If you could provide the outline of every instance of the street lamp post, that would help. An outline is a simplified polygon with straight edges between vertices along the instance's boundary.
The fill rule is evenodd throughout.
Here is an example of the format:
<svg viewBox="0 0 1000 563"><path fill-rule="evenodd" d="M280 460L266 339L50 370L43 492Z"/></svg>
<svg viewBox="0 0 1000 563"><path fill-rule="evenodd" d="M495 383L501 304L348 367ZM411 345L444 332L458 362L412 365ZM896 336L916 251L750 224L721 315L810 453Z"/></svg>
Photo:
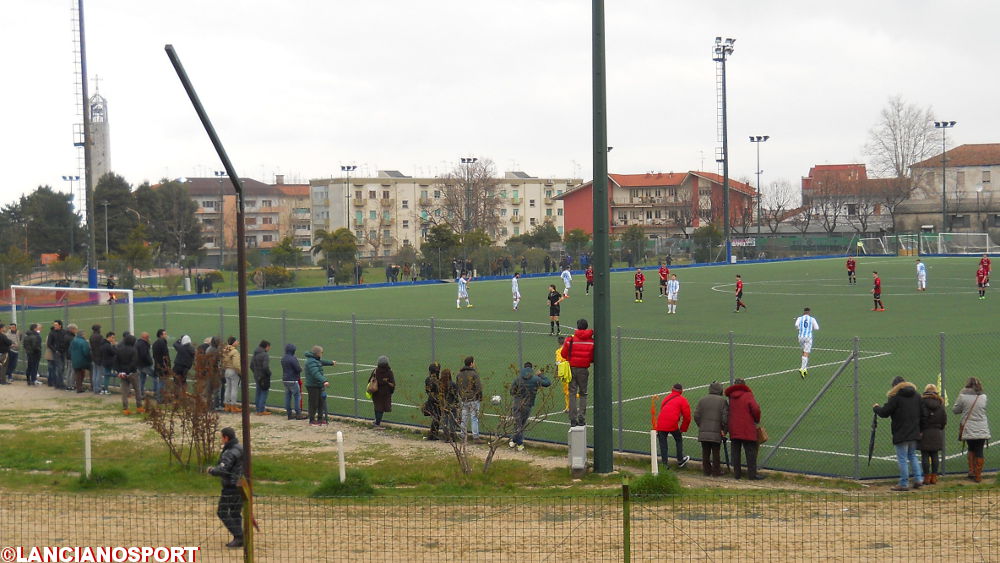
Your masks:
<svg viewBox="0 0 1000 563"><path fill-rule="evenodd" d="M766 135L762 136L749 136L749 138L751 143L756 143L757 163L756 169L757 181L757 231L758 237L761 233L761 188L760 177L763 171L760 168L760 144L767 141L770 137Z"/></svg>
<svg viewBox="0 0 1000 563"><path fill-rule="evenodd" d="M713 49L713 61L721 64L721 121L722 149L721 160L723 164L723 232L726 250L726 262L731 263L732 249L730 226L730 205L729 182L727 105L726 92L726 60L733 53L735 39L729 38L716 37Z"/></svg>
<svg viewBox="0 0 1000 563"><path fill-rule="evenodd" d="M351 197L350 173L358 168L356 165L341 165L341 171L346 174L345 187L345 228L351 229L350 220L350 205L349 205Z"/></svg>
<svg viewBox="0 0 1000 563"><path fill-rule="evenodd" d="M945 232L948 230L947 211L946 188L946 131L956 125L957 121L934 121L934 127L942 130L942 153L941 157L942 175L942 225L941 232Z"/></svg>
<svg viewBox="0 0 1000 563"><path fill-rule="evenodd" d="M981 217L981 208L980 204L981 200L980 198L984 188L982 184L978 184L975 189L977 196L977 224L980 231L985 231L985 229Z"/></svg>
<svg viewBox="0 0 1000 563"><path fill-rule="evenodd" d="M73 182L77 182L81 180L79 175L62 175L62 180L69 182L70 188L71 202L75 200L73 196ZM70 247L68 250L68 254L72 254L74 252L75 240L76 221L74 221L70 226ZM73 214L75 215L75 210Z"/></svg>
<svg viewBox="0 0 1000 563"><path fill-rule="evenodd" d="M466 171L465 202L465 219L463 222L463 231L466 233L471 230L472 222L472 176L471 165L477 162L478 158L474 157L461 157L461 163L465 165Z"/></svg>
<svg viewBox="0 0 1000 563"><path fill-rule="evenodd" d="M100 203L104 208L105 213L104 222L105 246L105 259L109 254L108 224L108 211L109 201L105 200Z"/></svg>
<svg viewBox="0 0 1000 563"><path fill-rule="evenodd" d="M218 222L217 231L219 235L218 243L219 247L219 269L221 272L224 268L225 240L225 228L224 189L224 179L228 174L224 171L215 170L214 175L218 178L219 184Z"/></svg>

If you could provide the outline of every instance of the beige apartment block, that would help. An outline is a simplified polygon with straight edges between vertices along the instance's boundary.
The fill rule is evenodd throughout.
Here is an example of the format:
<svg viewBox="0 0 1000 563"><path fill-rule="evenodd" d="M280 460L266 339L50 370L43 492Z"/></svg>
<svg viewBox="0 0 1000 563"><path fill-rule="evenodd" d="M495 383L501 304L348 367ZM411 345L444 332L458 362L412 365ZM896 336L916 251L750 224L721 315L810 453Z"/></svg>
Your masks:
<svg viewBox="0 0 1000 563"><path fill-rule="evenodd" d="M445 187L444 178L417 178L404 175L397 171L383 170L374 177L345 177L311 180L310 185L313 230L325 229L330 232L347 226L358 238L360 255L365 257L394 256L404 244L418 248L432 226L443 219L442 205ZM564 230L563 206L556 196L581 183L581 179L532 177L523 172L506 172L503 178L498 178L498 194L501 200L498 210L502 224L494 239L502 245L508 238L529 232L537 225L550 222L561 235Z"/></svg>

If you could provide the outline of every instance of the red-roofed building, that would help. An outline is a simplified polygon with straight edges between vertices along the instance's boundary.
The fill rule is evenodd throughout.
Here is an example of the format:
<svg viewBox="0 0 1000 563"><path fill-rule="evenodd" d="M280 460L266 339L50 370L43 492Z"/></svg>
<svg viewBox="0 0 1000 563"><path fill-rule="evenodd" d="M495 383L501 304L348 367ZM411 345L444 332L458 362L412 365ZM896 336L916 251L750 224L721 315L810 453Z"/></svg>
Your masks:
<svg viewBox="0 0 1000 563"><path fill-rule="evenodd" d="M631 225L640 225L650 238L668 237L678 235L689 235L692 230L708 223L721 224L723 212L723 179L719 174L697 171L679 173L609 174L609 215L611 232L618 235ZM565 230L579 228L589 233L593 233L593 204L592 181L570 189L556 198L562 200L565 212ZM752 223L756 191L749 185L730 179L730 218L735 232L738 226Z"/></svg>

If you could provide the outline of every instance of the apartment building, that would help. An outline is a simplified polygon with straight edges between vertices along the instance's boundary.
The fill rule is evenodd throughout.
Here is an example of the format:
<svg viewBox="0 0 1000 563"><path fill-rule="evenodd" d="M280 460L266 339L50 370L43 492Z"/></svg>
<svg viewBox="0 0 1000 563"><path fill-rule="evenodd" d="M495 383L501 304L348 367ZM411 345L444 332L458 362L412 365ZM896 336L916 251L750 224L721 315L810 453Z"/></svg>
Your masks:
<svg viewBox="0 0 1000 563"><path fill-rule="evenodd" d="M911 166L911 175L917 183L909 199L900 206L902 229L915 230L931 226L943 232L954 231L985 232L990 229L1000 228L1000 193L992 179L995 173L1000 179L1000 144L964 144ZM941 226L942 205L947 202L947 225Z"/></svg>
<svg viewBox="0 0 1000 563"><path fill-rule="evenodd" d="M359 255L369 257L395 255L402 246L409 245L419 249L421 242L435 223L444 219L443 203L446 180L442 178L414 178L393 170L382 170L374 177L349 177L311 180L310 185L313 230L324 229L329 231L347 227L354 232L359 242ZM556 198L570 188L579 184L582 180L567 178L538 178L519 171L505 173L503 178L498 178L498 197L502 200L497 210L502 223L496 236L497 243L501 244L510 237L530 232L536 225L549 222L562 234L564 230L562 202Z"/></svg>

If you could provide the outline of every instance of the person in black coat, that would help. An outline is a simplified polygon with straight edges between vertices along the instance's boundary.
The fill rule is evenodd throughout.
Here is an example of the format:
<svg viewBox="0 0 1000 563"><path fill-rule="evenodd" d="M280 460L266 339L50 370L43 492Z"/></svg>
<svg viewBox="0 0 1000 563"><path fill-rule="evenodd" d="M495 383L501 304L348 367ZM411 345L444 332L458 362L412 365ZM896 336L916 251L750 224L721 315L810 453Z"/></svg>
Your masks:
<svg viewBox="0 0 1000 563"><path fill-rule="evenodd" d="M28 385L41 385L37 380L38 370L42 353L42 346L41 337L38 331L39 327L38 323L32 323L29 328L22 341L22 346L27 356L27 367L25 372Z"/></svg>
<svg viewBox="0 0 1000 563"><path fill-rule="evenodd" d="M883 418L891 418L892 440L895 448L900 474L899 483L890 489L894 491L908 491L910 486L910 471L913 476L913 488L919 488L923 483L923 473L916 454L918 441L920 440L920 424L921 400L914 385L898 375L892 382L892 389L887 393L888 399L884 407L877 404L873 405L873 412Z"/></svg>
<svg viewBox="0 0 1000 563"><path fill-rule="evenodd" d="M92 392L100 395L104 387L103 383L105 374L102 360L100 354L105 342L105 339L102 333L100 324L94 324L92 327L92 332L89 338L89 342L93 364L93 371L91 375Z"/></svg>
<svg viewBox="0 0 1000 563"><path fill-rule="evenodd" d="M188 372L193 366L196 351L188 335L184 335L173 344L176 354L173 366L173 371L178 392L186 390L186 376Z"/></svg>
<svg viewBox="0 0 1000 563"><path fill-rule="evenodd" d="M102 344L99 355L103 371L103 380L101 394L106 395L110 395L110 384L112 376L117 376L116 367L116 357L117 353L116 336L115 332L108 332L105 336L105 342Z"/></svg>
<svg viewBox="0 0 1000 563"><path fill-rule="evenodd" d="M165 384L168 373L170 369L170 361L168 341L168 335L165 329L158 329L155 340L151 346L153 363L153 388L155 400L162 403L162 390Z"/></svg>
<svg viewBox="0 0 1000 563"><path fill-rule="evenodd" d="M143 413L141 395L138 385L138 356L135 345L136 341L134 336L126 333L120 345L116 348L115 363L115 369L120 380L120 384L122 397L123 413L127 415L133 414L129 409L129 395L134 389L136 406L136 412Z"/></svg>
<svg viewBox="0 0 1000 563"><path fill-rule="evenodd" d="M47 380L47 386L59 389L64 389L65 387L62 375L63 373L65 347L63 335L63 329L62 320L54 320L46 339L46 349L48 373Z"/></svg>
<svg viewBox="0 0 1000 563"><path fill-rule="evenodd" d="M233 539L225 546L232 548L243 547L243 533L241 511L243 503L242 494L239 485L240 480L243 476L244 453L243 448L237 439L233 428L227 427L221 430L223 448L217 465L209 467L206 471L211 475L220 477L222 488L218 506L217 515L229 532L233 535Z"/></svg>
<svg viewBox="0 0 1000 563"><path fill-rule="evenodd" d="M921 398L921 410L920 423L921 435L919 446L921 453L921 464L924 475L924 484L931 485L936 484L939 472L939 465L944 444L944 428L947 422L947 416L943 401L938 393L937 387L933 384L928 384Z"/></svg>
<svg viewBox="0 0 1000 563"><path fill-rule="evenodd" d="M431 417L430 427L428 433L424 438L426 440L439 440L438 433L440 429L441 421L440 394L440 383L439 379L440 365L438 362L433 362L428 367L428 375L425 379L425 392L427 396L423 409L423 415Z"/></svg>

